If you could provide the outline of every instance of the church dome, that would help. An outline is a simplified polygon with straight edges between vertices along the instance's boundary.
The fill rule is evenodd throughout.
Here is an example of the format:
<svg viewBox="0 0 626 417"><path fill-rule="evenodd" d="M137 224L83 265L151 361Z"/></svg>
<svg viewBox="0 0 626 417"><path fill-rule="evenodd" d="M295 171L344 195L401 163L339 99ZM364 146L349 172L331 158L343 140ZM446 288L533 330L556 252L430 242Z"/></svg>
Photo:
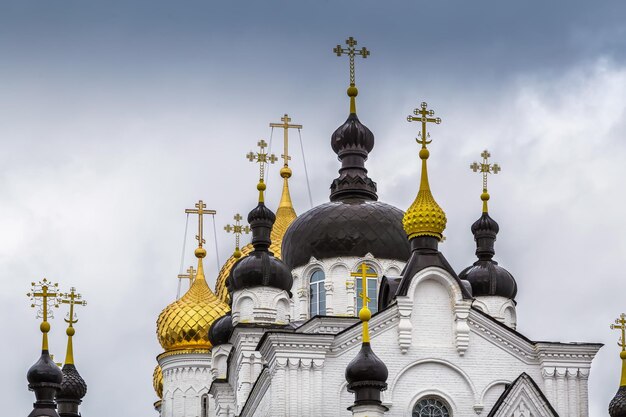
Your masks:
<svg viewBox="0 0 626 417"><path fill-rule="evenodd" d="M476 253L478 260L471 266L465 269L459 274L459 279L468 281L471 284L473 296L499 296L514 299L517 293L517 285L513 276L505 269L498 265L498 263L492 259L495 254L494 246L499 227L496 221L491 218L486 210L484 211L479 219L472 225L471 230L477 245Z"/></svg>
<svg viewBox="0 0 626 417"><path fill-rule="evenodd" d="M157 322L157 334L159 342L165 351L169 351L185 349L211 349L212 345L208 338L208 330L214 321L228 312L230 308L224 302L217 298L206 283L202 263L202 258L207 255L204 249L198 248L195 255L199 258L198 271L194 283L185 295L165 308L160 315Z"/></svg>
<svg viewBox="0 0 626 417"><path fill-rule="evenodd" d="M410 255L410 244L402 227L403 212L397 208L382 202L362 199L344 199L320 205L299 216L288 229L283 240L282 255L283 261L292 268L308 263L311 257L319 259L341 256L363 256L370 252L375 258L406 261Z"/></svg>
<svg viewBox="0 0 626 417"><path fill-rule="evenodd" d="M282 254L283 261L292 268L308 263L311 257L319 259L341 256L363 256L369 253L378 258L406 261L410 254L410 246L402 226L403 212L393 206L377 201L376 183L368 177L365 162L374 146L374 134L361 122L353 111L347 119L332 135L331 145L342 164L338 177L331 184L330 202L316 207L301 215L292 222L283 239Z"/></svg>
<svg viewBox="0 0 626 417"><path fill-rule="evenodd" d="M153 375L153 387L155 392L160 399L162 399L163 393L163 379L162 368L157 364L154 370Z"/></svg>
<svg viewBox="0 0 626 417"><path fill-rule="evenodd" d="M61 384L61 388L56 395L57 400L61 399L66 400L80 400L87 394L87 385L76 369L75 365L71 364L65 364L62 369L63 379Z"/></svg>
<svg viewBox="0 0 626 417"><path fill-rule="evenodd" d="M348 388L351 392L357 387L369 386L383 389L387 386L386 381L388 377L388 369L381 359L376 356L371 347L369 342L363 342L361 348L357 355L348 365L346 369L345 376L348 383Z"/></svg>
<svg viewBox="0 0 626 417"><path fill-rule="evenodd" d="M609 413L610 417L626 417L626 386L620 386L616 394L609 404Z"/></svg>
<svg viewBox="0 0 626 417"><path fill-rule="evenodd" d="M61 384L63 377L62 371L54 362L51 358L47 350L44 350L39 359L29 370L27 374L27 378L30 387L45 386L52 384L53 385L57 385Z"/></svg>
<svg viewBox="0 0 626 417"><path fill-rule="evenodd" d="M219 345L228 343L234 329L232 323L232 316L230 312L224 316L215 321L209 330L209 339L214 347Z"/></svg>

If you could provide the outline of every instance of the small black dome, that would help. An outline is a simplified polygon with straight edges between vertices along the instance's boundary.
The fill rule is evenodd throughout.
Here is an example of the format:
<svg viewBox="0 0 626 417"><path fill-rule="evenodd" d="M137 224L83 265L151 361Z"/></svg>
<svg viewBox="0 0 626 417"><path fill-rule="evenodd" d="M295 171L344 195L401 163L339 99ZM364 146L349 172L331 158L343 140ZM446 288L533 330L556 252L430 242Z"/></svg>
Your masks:
<svg viewBox="0 0 626 417"><path fill-rule="evenodd" d="M233 332L232 317L231 312L230 312L215 321L210 327L208 336L211 343L214 347L220 345L228 343Z"/></svg>
<svg viewBox="0 0 626 417"><path fill-rule="evenodd" d="M51 384L60 385L63 379L63 375L61 370L51 358L47 351L43 351L39 359L29 370L27 374L27 378L30 387L34 388L38 385L44 385Z"/></svg>
<svg viewBox="0 0 626 417"><path fill-rule="evenodd" d="M380 392L387 388L388 369L381 359L377 357L371 348L370 343L364 342L358 354L348 365L345 372L345 377L348 384L348 392L355 392L355 404L365 401L376 401L380 402Z"/></svg>
<svg viewBox="0 0 626 417"><path fill-rule="evenodd" d="M380 259L394 259L406 262L410 255L410 244L402 225L403 212L397 208L382 202L360 199L347 199L327 203L317 206L296 218L285 233L282 245L282 260L292 268L308 263L312 256L318 259L342 256L363 256L369 253Z"/></svg>
<svg viewBox="0 0 626 417"><path fill-rule="evenodd" d="M609 413L610 417L626 417L626 386L620 386L616 394L609 404Z"/></svg>
<svg viewBox="0 0 626 417"><path fill-rule="evenodd" d="M491 218L487 212L483 212L481 216L471 227L477 247L476 252L478 259L473 265L464 269L459 275L459 279L468 281L471 284L473 296L499 296L514 299L517 292L517 285L513 276L505 269L498 265L498 263L492 259L495 254L494 246L499 227L496 221Z"/></svg>
<svg viewBox="0 0 626 417"><path fill-rule="evenodd" d="M280 260L274 257L268 249L271 243L270 236L275 217L274 213L265 206L263 202L259 202L257 206L248 214L248 221L252 230L252 243L255 249L249 255L241 259L234 265L228 280L229 292L257 286L267 286L285 290L290 294L293 283L293 279L290 269Z"/></svg>
<svg viewBox="0 0 626 417"><path fill-rule="evenodd" d="M61 384L61 388L56 394L57 401L61 400L81 400L86 395L87 389L87 385L73 364L65 364L62 369L63 379Z"/></svg>

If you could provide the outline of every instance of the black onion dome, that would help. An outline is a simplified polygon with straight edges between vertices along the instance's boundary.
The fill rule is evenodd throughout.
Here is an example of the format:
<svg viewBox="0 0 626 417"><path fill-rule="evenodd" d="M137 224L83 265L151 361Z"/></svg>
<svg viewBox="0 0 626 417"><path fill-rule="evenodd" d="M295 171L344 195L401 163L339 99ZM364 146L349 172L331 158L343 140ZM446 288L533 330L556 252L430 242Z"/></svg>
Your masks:
<svg viewBox="0 0 626 417"><path fill-rule="evenodd" d="M517 293L517 285L513 276L505 269L498 265L498 263L492 259L495 254L494 246L499 227L496 221L491 218L487 212L483 212L482 216L470 227L477 245L476 253L478 260L471 266L463 270L459 275L460 280L466 280L471 284L473 296L500 296L514 299Z"/></svg>
<svg viewBox="0 0 626 417"><path fill-rule="evenodd" d="M368 253L379 259L393 259L406 262L410 255L410 245L402 225L403 212L397 208L382 202L359 199L347 199L327 203L317 206L296 218L292 223L285 234L282 245L282 260L292 268L309 263L311 256L320 259L343 256L364 256Z"/></svg>
<svg viewBox="0 0 626 417"><path fill-rule="evenodd" d="M38 386L57 386L56 389L59 389L63 378L63 375L61 370L51 358L47 351L43 351L39 359L29 370L27 374L27 379L29 383L29 388L34 389Z"/></svg>
<svg viewBox="0 0 626 417"><path fill-rule="evenodd" d="M285 290L291 294L293 279L290 269L280 260L274 257L268 249L271 242L270 237L272 226L275 220L275 214L265 206L263 202L259 202L257 206L248 214L248 221L252 230L252 243L255 249L249 255L241 259L234 265L229 278L228 288L231 291L258 286L267 286Z"/></svg>
<svg viewBox="0 0 626 417"><path fill-rule="evenodd" d="M232 318L231 312L230 312L215 321L211 326L209 330L208 336L211 343L214 347L220 345L224 344L229 343L230 337L233 331Z"/></svg>
<svg viewBox="0 0 626 417"><path fill-rule="evenodd" d="M61 384L61 388L56 394L57 401L62 400L81 400L86 395L87 389L87 385L73 364L65 364L62 368L63 380Z"/></svg>
<svg viewBox="0 0 626 417"><path fill-rule="evenodd" d="M376 401L380 402L380 392L387 388L388 369L381 359L377 357L371 348L370 343L364 342L358 354L348 365L345 372L345 377L348 384L348 391L355 393L355 404L365 401Z"/></svg>
<svg viewBox="0 0 626 417"><path fill-rule="evenodd" d="M626 417L626 386L620 386L615 396L611 401L609 405L609 413L610 417Z"/></svg>

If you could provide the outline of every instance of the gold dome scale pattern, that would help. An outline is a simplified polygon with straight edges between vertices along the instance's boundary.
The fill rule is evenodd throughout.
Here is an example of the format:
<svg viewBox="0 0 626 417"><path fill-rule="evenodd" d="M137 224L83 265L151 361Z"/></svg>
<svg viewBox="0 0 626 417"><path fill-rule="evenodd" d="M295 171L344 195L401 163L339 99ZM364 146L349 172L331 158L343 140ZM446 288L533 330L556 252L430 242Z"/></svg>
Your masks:
<svg viewBox="0 0 626 417"><path fill-rule="evenodd" d="M163 378L162 369L158 363L154 370L153 375L153 387L158 397L158 398L162 399L163 393Z"/></svg>

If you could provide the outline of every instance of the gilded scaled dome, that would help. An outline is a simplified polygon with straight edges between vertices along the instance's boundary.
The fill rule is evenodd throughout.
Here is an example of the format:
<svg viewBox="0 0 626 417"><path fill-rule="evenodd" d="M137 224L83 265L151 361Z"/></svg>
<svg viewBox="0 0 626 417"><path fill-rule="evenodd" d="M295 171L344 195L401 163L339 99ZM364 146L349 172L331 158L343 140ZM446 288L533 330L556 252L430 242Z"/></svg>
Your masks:
<svg viewBox="0 0 626 417"><path fill-rule="evenodd" d="M199 257L198 270L194 283L185 295L165 308L160 315L157 321L157 336L161 345L166 352L175 350L188 349L211 349L212 345L208 338L208 332L211 325L214 321L224 315L230 310L227 304L218 298L207 285L203 271L202 258L207 254L204 249L198 248L195 255Z"/></svg>
<svg viewBox="0 0 626 417"><path fill-rule="evenodd" d="M238 258L232 256L224 263L218 275L216 282L215 293L218 299L219 299L226 304L229 304L230 298L226 285L226 281L233 267L238 260L246 256L254 250L253 244L246 244L241 250L242 257Z"/></svg>
<svg viewBox="0 0 626 417"><path fill-rule="evenodd" d="M162 399L163 393L163 378L162 369L158 363L154 370L153 375L153 387L155 391L155 392L160 399Z"/></svg>
<svg viewBox="0 0 626 417"><path fill-rule="evenodd" d="M429 187L426 161L429 155L429 151L425 148L420 150L419 156L422 160L422 168L420 188L416 198L403 217L403 226L409 239L420 236L430 236L435 237L441 240L446 226L447 220L445 213L435 200Z"/></svg>

